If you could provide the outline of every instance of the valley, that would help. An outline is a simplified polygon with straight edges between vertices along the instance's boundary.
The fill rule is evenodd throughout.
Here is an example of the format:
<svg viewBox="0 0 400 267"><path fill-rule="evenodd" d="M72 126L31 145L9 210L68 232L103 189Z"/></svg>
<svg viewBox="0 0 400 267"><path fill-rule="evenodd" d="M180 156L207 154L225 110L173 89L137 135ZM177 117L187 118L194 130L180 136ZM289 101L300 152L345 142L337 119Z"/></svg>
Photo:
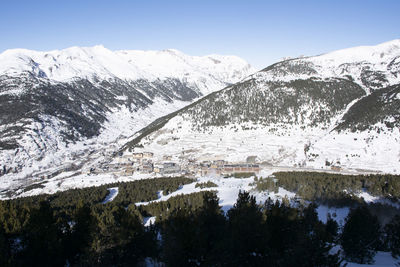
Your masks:
<svg viewBox="0 0 400 267"><path fill-rule="evenodd" d="M399 19L400 1L182 1L20 1L2 2L1 29L4 37L0 43L0 267L75 267L79 266L198 267L250 266L285 267L400 267L400 58Z"/></svg>

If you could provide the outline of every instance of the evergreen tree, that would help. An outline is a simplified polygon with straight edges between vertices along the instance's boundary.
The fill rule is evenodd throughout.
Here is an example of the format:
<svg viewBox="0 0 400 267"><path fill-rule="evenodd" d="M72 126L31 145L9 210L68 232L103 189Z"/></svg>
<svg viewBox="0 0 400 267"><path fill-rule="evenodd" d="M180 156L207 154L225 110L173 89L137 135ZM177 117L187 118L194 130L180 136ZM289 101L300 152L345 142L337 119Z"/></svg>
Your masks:
<svg viewBox="0 0 400 267"><path fill-rule="evenodd" d="M376 216L371 214L366 206L362 206L351 210L346 220L341 237L341 242L346 259L350 261L359 263L361 264L372 263L378 246L379 246L380 234L380 225Z"/></svg>
<svg viewBox="0 0 400 267"><path fill-rule="evenodd" d="M22 241L23 249L19 258L22 262L22 265L37 266L62 266L66 263L66 258L64 254L63 241L62 227L58 224L49 203L46 201L40 202L39 209L35 209L30 212L30 218L24 231L22 237Z"/></svg>
<svg viewBox="0 0 400 267"><path fill-rule="evenodd" d="M259 264L264 254L265 245L264 244L265 240L263 222L263 214L259 205L257 205L255 197L244 191L239 191L237 202L228 212L228 228L230 239L228 244L231 254L228 259L231 263L233 265L239 266Z"/></svg>
<svg viewBox="0 0 400 267"><path fill-rule="evenodd" d="M0 225L0 266L12 266L11 251L10 241L9 237L5 232L2 225Z"/></svg>
<svg viewBox="0 0 400 267"><path fill-rule="evenodd" d="M138 217L134 214L127 211L124 207L118 206L105 206L104 211L99 214L98 222L99 232L95 237L93 244L93 248L96 256L93 260L104 265L109 265L118 262L135 265L146 256L140 252L142 252L141 244L139 242L140 238L144 235L144 226Z"/></svg>
<svg viewBox="0 0 400 267"><path fill-rule="evenodd" d="M93 216L92 216L90 207L82 202L80 202L77 208L73 217L72 229L68 238L65 246L68 251L68 258L70 263L78 263L84 261L90 252L90 246L97 229L97 222Z"/></svg>
<svg viewBox="0 0 400 267"><path fill-rule="evenodd" d="M390 223L385 226L386 240L390 250L393 257L400 257L400 216L398 215L392 219Z"/></svg>
<svg viewBox="0 0 400 267"><path fill-rule="evenodd" d="M215 193L211 192L205 192L203 199L203 206L198 213L196 221L197 229L197 243L198 241L197 257L202 265L216 265L216 263L220 261L222 254L226 251L224 246L226 223L225 218L219 205L219 200Z"/></svg>
<svg viewBox="0 0 400 267"><path fill-rule="evenodd" d="M163 224L163 230L162 255L166 263L170 266L197 266L197 252L198 248L196 230L197 232L196 221L193 214L187 210L180 209L173 213Z"/></svg>
<svg viewBox="0 0 400 267"><path fill-rule="evenodd" d="M338 223L332 217L330 213L328 215L326 226L326 232L328 236L327 235L328 242L332 242L336 241L337 235L338 235L339 227Z"/></svg>

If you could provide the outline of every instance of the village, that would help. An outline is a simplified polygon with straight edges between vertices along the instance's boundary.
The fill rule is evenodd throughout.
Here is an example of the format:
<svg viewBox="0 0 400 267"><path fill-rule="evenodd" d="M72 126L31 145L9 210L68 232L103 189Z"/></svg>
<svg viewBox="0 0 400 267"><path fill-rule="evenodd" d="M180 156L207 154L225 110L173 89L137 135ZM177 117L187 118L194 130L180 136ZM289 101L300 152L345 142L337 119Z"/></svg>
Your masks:
<svg viewBox="0 0 400 267"><path fill-rule="evenodd" d="M153 152L137 152L135 153L123 154L116 156L112 162L105 162L95 167L92 166L89 170L85 170L87 174L94 174L111 173L117 176L130 176L136 174L151 174L155 176L176 176L180 175L190 177L211 175L220 176L229 176L235 173L251 173L258 174L260 171L260 165L256 163L257 156L251 156L247 157L245 162L233 163L221 159L215 160L208 160L198 161L197 159L193 159L181 157L175 157L168 155L164 155L161 160L155 157Z"/></svg>

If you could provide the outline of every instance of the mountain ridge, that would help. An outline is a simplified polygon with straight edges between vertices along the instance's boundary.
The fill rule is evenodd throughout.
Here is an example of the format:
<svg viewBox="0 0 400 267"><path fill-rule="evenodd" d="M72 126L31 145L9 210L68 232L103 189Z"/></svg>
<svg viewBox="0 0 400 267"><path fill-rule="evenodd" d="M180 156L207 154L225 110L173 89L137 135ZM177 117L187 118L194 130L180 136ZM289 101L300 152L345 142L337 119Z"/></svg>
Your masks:
<svg viewBox="0 0 400 267"><path fill-rule="evenodd" d="M212 94L170 116L165 116L165 121L161 121L142 130L124 148L128 150L140 151L145 150L161 154L180 155L185 151L185 157L212 159L219 158L237 162L243 161L247 156L256 155L262 161L272 165L303 166L321 169L337 166L350 169L365 169L396 173L400 171L395 166L399 164L400 152L398 125L399 117L396 112L399 97L396 87L400 82L399 68L400 64L400 40L395 40L373 47L363 47L359 54L371 56L362 58L362 61L350 61L354 56L350 52L359 48L341 50L320 56L291 59L279 62L251 75L240 82ZM367 114L368 107L356 108L371 100L377 107L374 112L380 112L375 119L364 119L364 121L352 122L349 117L364 118ZM383 92L389 92L392 103L378 100L384 96ZM204 147L192 145L195 140L199 143L208 144ZM341 54L340 60L331 59L334 54ZM348 54L350 59L343 63L343 54ZM354 116L355 111L365 115ZM352 125L358 125L356 130Z"/></svg>
<svg viewBox="0 0 400 267"><path fill-rule="evenodd" d="M120 51L114 52L101 46L86 48L75 47L47 52L40 52L21 49L7 51L0 54L0 152L2 174L27 170L24 175L29 175L34 171L42 170L47 166L63 164L62 158L76 158L72 155L81 154L79 150L90 150L97 149L96 142L111 144L129 136L158 117L172 112L213 91L220 89L245 77L254 70L248 63L237 57L212 55L213 58L188 56L178 51ZM71 147L76 147L77 151L70 152ZM86 143L94 144L89 149ZM58 155L60 151L64 151L62 155Z"/></svg>

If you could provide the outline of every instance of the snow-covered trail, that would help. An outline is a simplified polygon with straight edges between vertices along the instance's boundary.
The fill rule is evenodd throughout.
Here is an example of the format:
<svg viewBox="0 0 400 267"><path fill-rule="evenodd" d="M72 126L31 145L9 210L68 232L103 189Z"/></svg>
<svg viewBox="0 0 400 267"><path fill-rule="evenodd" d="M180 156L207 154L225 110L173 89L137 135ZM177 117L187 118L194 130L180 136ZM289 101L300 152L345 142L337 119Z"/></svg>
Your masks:
<svg viewBox="0 0 400 267"><path fill-rule="evenodd" d="M114 187L112 188L108 188L109 193L106 197L104 201L103 200L102 204L105 204L109 202L113 201L118 194L119 193L119 189L118 187Z"/></svg>

